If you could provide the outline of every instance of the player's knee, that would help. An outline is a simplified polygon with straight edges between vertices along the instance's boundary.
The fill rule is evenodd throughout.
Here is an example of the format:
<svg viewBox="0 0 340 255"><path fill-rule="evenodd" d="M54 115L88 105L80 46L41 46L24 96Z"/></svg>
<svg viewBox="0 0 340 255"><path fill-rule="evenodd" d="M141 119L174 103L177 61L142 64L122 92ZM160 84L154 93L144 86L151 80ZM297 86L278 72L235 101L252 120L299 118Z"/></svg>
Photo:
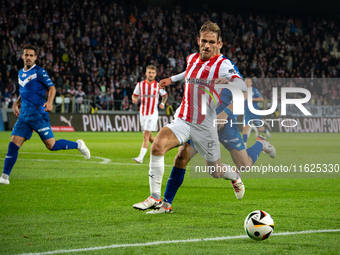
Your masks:
<svg viewBox="0 0 340 255"><path fill-rule="evenodd" d="M185 156L180 153L176 155L174 163L174 166L178 168L182 168L182 169L186 168L187 165L189 161L190 157L189 158L187 157L183 157Z"/></svg>
<svg viewBox="0 0 340 255"><path fill-rule="evenodd" d="M46 148L49 150L53 151L54 150L53 147L54 149L54 144L48 143L49 144L45 144Z"/></svg>
<svg viewBox="0 0 340 255"><path fill-rule="evenodd" d="M143 134L143 138L145 139L149 139L151 135L151 132L147 131L144 131Z"/></svg>
<svg viewBox="0 0 340 255"><path fill-rule="evenodd" d="M162 147L162 144L158 142L154 142L151 147L151 155L162 156L165 154L165 150L163 145Z"/></svg>

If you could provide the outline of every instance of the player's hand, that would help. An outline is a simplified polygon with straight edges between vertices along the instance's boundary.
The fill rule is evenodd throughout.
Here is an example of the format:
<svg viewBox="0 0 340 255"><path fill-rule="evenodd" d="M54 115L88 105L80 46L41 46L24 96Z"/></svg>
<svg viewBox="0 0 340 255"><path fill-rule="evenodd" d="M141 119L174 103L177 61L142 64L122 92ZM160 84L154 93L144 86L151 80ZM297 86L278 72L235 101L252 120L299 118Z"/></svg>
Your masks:
<svg viewBox="0 0 340 255"><path fill-rule="evenodd" d="M138 97L134 96L132 96L132 103L135 104L138 102Z"/></svg>
<svg viewBox="0 0 340 255"><path fill-rule="evenodd" d="M171 85L172 81L171 78L165 78L167 79L162 79L159 83L160 90L161 89L163 89L167 86Z"/></svg>
<svg viewBox="0 0 340 255"><path fill-rule="evenodd" d="M42 106L46 109L43 111L47 112L51 112L53 109L53 108L52 104L48 104L47 102Z"/></svg>
<svg viewBox="0 0 340 255"><path fill-rule="evenodd" d="M15 104L14 103L13 110L14 113L18 118L20 113L18 106Z"/></svg>
<svg viewBox="0 0 340 255"><path fill-rule="evenodd" d="M164 109L165 105L164 107L164 104L161 103L159 106L160 109Z"/></svg>
<svg viewBox="0 0 340 255"><path fill-rule="evenodd" d="M226 120L228 117L228 115L223 111L217 115L217 119L220 120ZM223 125L227 124L221 121L223 123L218 123L217 126L218 130L219 130L225 126Z"/></svg>
<svg viewBox="0 0 340 255"><path fill-rule="evenodd" d="M215 80L215 84L229 84L229 80L225 78L218 78Z"/></svg>

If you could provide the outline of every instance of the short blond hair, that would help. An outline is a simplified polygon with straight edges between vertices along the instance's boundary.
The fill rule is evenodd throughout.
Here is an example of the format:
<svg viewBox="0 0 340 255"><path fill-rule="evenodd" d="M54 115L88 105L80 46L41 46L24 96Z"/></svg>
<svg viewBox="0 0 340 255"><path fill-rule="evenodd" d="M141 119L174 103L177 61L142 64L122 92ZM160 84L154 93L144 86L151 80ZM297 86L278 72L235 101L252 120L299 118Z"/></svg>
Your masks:
<svg viewBox="0 0 340 255"><path fill-rule="evenodd" d="M148 65L146 68L146 70L151 69L151 70L155 70L157 73L157 68L153 65Z"/></svg>
<svg viewBox="0 0 340 255"><path fill-rule="evenodd" d="M221 32L221 30L217 23L214 23L210 21L206 21L202 26L199 32L201 33L199 34L200 36L202 32L207 32L205 31L212 32L213 32L217 34L217 40L222 39Z"/></svg>

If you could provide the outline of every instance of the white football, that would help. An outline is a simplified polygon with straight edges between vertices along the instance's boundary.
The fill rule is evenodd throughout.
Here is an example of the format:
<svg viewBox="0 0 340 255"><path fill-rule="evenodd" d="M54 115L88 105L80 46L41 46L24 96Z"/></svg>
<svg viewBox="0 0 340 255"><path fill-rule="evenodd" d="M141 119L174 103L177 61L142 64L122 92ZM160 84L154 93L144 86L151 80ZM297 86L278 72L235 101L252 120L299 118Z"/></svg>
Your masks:
<svg viewBox="0 0 340 255"><path fill-rule="evenodd" d="M249 237L257 241L261 241L266 239L273 233L274 227L274 222L272 218L267 212L259 210L250 213L246 218L244 224L245 232L247 233Z"/></svg>

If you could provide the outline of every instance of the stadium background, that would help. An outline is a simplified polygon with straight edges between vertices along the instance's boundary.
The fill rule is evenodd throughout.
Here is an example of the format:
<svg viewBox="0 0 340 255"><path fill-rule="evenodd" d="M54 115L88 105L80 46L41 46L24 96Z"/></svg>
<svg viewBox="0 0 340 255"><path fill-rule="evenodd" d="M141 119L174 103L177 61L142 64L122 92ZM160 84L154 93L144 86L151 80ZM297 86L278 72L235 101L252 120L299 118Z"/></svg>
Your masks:
<svg viewBox="0 0 340 255"><path fill-rule="evenodd" d="M186 57L191 53L197 51L196 39L200 24L207 20L215 21L221 26L224 45L221 52L235 63L244 77L271 78L286 78L290 86L298 86L302 78L329 78L340 77L339 54L339 16L336 12L339 3L332 1L315 2L301 1L277 1L275 5L268 1L210 1L208 5L205 1L183 1L133 1L128 3L121 1L77 1L73 2L61 1L51 2L43 1L4 1L0 17L1 67L0 78L2 109L10 109L18 95L17 72L23 65L20 55L21 47L26 43L31 43L39 49L37 64L45 68L53 81L57 90L55 111L65 113L88 113L99 110L116 111L137 111L139 106L131 103L131 95L136 83L144 78L145 67L150 64L155 64L158 69L157 80L182 72L185 68ZM312 93L311 105L340 105L340 84L326 83L306 86ZM162 113L170 113L180 104L184 84L180 82L166 89L169 95L168 111ZM271 100L271 86L259 84L259 89L265 100L261 107L266 107Z"/></svg>

